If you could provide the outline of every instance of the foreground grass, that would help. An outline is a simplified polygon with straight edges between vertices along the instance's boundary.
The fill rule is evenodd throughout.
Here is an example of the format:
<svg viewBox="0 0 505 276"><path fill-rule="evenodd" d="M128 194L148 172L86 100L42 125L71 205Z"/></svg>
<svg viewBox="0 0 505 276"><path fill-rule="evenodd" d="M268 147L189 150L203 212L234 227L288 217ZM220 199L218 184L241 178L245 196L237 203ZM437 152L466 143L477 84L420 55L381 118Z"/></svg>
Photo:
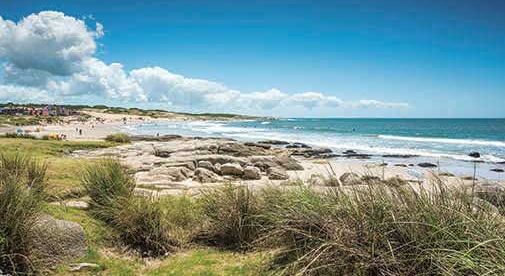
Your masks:
<svg viewBox="0 0 505 276"><path fill-rule="evenodd" d="M205 275L262 275L263 268L270 257L269 253L250 253L244 254L204 247L191 247L164 258L158 259L144 259L133 253L116 248L111 234L112 230L103 222L94 218L87 211L49 205L44 210L56 218L79 223L85 230L89 245L89 249L86 256L75 262L86 262L99 264L100 268L96 270L74 273L80 275ZM56 268L55 275L69 275L67 263Z"/></svg>
<svg viewBox="0 0 505 276"><path fill-rule="evenodd" d="M83 191L79 184L81 172L83 167L94 162L86 159L75 159L66 155L76 150L81 150L103 148L117 145L117 143L96 141L83 142L44 140L21 139L11 138L0 138L0 153L8 154L17 153L28 155L37 159L44 160L47 165L47 178L48 182L46 191L51 198L56 199L61 199L71 196L79 196L83 194Z"/></svg>

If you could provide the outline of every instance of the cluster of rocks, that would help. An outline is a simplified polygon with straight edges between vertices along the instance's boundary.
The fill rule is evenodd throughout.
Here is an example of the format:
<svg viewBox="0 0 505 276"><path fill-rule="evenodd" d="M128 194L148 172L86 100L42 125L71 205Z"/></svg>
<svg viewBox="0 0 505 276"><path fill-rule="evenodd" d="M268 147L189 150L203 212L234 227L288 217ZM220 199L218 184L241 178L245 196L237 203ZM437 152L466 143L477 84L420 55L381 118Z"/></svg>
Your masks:
<svg viewBox="0 0 505 276"><path fill-rule="evenodd" d="M164 137L140 137L146 140L111 148L88 151L78 151L73 153L78 156L95 157L112 156L118 158L134 170L138 186L146 188L167 189L186 189L197 188L197 183L221 183L227 181L254 180L266 179L273 180L286 180L290 178L288 171L297 171L305 169L293 156L294 152L268 143L243 143L228 139L210 138L186 138L174 136ZM313 151L329 152L325 150L304 147ZM139 140L139 137L134 137L135 141Z"/></svg>

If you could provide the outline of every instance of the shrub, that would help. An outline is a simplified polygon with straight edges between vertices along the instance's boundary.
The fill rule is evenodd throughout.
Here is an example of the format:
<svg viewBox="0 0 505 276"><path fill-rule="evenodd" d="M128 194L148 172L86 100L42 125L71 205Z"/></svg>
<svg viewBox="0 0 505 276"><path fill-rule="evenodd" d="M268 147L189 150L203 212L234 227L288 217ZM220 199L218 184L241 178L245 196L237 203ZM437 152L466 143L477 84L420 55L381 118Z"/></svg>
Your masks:
<svg viewBox="0 0 505 276"><path fill-rule="evenodd" d="M30 259L30 251L33 239L30 232L35 224L42 206L45 186L45 175L46 167L32 159L21 155L2 155L0 157L0 271L13 274L22 273L28 273L33 270Z"/></svg>
<svg viewBox="0 0 505 276"><path fill-rule="evenodd" d="M111 159L100 160L97 164L90 165L86 168L82 177L82 185L90 197L90 211L99 218L107 222L113 220L116 215L117 209L121 207L122 201L126 200L132 196L135 183L133 178L127 171L118 161Z"/></svg>
<svg viewBox="0 0 505 276"><path fill-rule="evenodd" d="M161 256L173 251L178 247L188 242L197 230L201 222L199 209L189 198L181 197L165 197L161 198L147 197L138 197L133 195L134 180L120 163L114 160L107 159L87 168L83 176L83 184L90 197L90 212L98 218L106 222L113 230L123 245L130 247L145 256Z"/></svg>
<svg viewBox="0 0 505 276"><path fill-rule="evenodd" d="M14 133L10 132L12 133L5 133L3 137L6 138L11 138L28 139L37 139L34 135L23 133Z"/></svg>
<svg viewBox="0 0 505 276"><path fill-rule="evenodd" d="M159 256L168 254L187 242L192 235L196 230L199 223L198 217L193 205L189 199L183 198L159 198L131 197L123 206L111 224L117 232L123 243L136 250L144 256Z"/></svg>
<svg viewBox="0 0 505 276"><path fill-rule="evenodd" d="M200 201L202 212L206 221L206 227L202 238L211 243L233 249L239 249L246 248L256 239L261 227L261 223L258 216L260 213L260 204L256 195L249 189L245 186L235 186L228 184L221 187L204 191Z"/></svg>
<svg viewBox="0 0 505 276"><path fill-rule="evenodd" d="M467 194L446 191L442 186L429 192L424 190L417 192L408 186L370 185L364 188L347 190L333 188L324 193L319 193L303 186L293 190L265 194L270 204L265 215L270 222L270 228L264 231L261 240L263 246L283 248L275 259L275 264L283 268L286 274L331 275L411 275L418 274L437 275L441 274L461 275L502 274L505 270L505 221L492 212L476 210L472 203L472 197Z"/></svg>
<svg viewBox="0 0 505 276"><path fill-rule="evenodd" d="M105 140L110 142L125 143L130 143L131 141L130 137L126 134L121 133L117 133L115 134L111 134L106 137Z"/></svg>

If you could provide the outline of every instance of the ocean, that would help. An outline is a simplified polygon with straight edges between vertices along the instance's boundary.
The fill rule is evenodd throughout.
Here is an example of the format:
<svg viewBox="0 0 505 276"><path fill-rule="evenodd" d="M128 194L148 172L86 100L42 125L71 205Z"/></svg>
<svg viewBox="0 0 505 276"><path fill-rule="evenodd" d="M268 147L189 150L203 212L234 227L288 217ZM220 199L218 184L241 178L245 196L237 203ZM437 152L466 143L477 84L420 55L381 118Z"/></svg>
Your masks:
<svg viewBox="0 0 505 276"><path fill-rule="evenodd" d="M371 119L366 118L354 119L340 119L290 118L288 119L235 121L227 122L187 122L145 123L126 127L125 131L136 134L177 134L191 136L216 137L224 137L250 141L269 139L282 140L290 142L300 142L315 146L332 148L336 153L346 150L354 150L360 153L373 154L372 160L380 159L390 163L438 162L441 168L457 174L468 175L472 173L474 158L467 156L471 152L478 151L481 155L478 174L482 177L493 179L505 179L504 174L489 170L505 167L505 119ZM382 155L415 155L419 157L404 160L386 158Z"/></svg>

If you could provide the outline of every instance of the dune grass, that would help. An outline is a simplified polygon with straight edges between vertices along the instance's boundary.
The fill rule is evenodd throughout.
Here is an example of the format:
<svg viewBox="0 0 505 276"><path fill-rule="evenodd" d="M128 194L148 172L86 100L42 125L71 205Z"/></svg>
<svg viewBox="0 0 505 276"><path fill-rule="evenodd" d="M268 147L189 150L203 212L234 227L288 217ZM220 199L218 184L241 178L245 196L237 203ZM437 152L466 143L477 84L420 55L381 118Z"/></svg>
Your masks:
<svg viewBox="0 0 505 276"><path fill-rule="evenodd" d="M46 168L44 164L20 154L0 154L0 271L13 274L22 273L29 273L34 271L31 258L31 247L33 240L31 231L35 224L43 205L43 201L45 194L45 172Z"/></svg>
<svg viewBox="0 0 505 276"><path fill-rule="evenodd" d="M82 184L90 197L90 206L89 210L92 215L108 224L116 233L122 244L135 250L144 256L161 256L174 251L191 238L191 233L198 228L198 207L188 199L182 197L178 198L170 197L159 198L149 197L138 197L133 195L134 180L127 170L118 161L107 159L88 167L82 176Z"/></svg>
<svg viewBox="0 0 505 276"><path fill-rule="evenodd" d="M123 143L130 143L131 141L129 135L122 133L117 133L115 134L111 134L107 136L106 136L105 140L110 142Z"/></svg>

